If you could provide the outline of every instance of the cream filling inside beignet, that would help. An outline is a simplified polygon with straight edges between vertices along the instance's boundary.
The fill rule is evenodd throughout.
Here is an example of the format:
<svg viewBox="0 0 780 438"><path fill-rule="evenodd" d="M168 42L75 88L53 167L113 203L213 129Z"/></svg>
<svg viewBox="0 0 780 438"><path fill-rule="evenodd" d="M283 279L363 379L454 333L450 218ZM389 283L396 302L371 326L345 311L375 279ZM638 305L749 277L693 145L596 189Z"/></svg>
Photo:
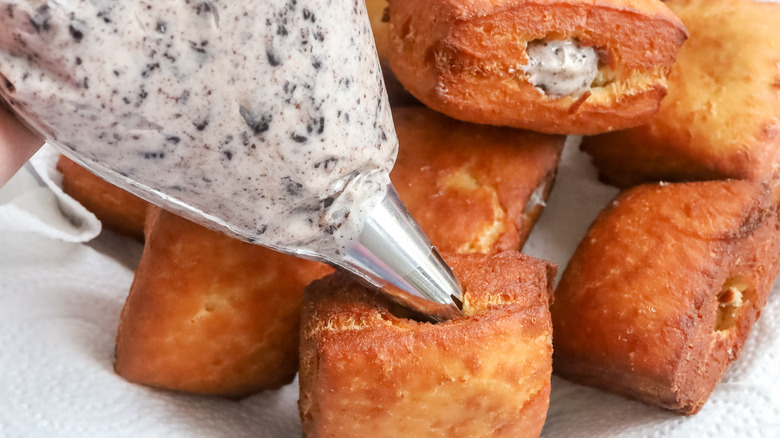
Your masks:
<svg viewBox="0 0 780 438"><path fill-rule="evenodd" d="M532 193L530 198L523 210L523 214L530 214L539 207L546 207L545 195L547 188L548 182L542 182Z"/></svg>
<svg viewBox="0 0 780 438"><path fill-rule="evenodd" d="M542 93L552 97L560 97L567 96L578 97L588 91L599 72L599 58L595 47L583 47L577 39L568 39L559 41L552 41L538 40L529 42L527 46L527 55L530 62L521 68L525 74L529 76L529 81Z"/></svg>

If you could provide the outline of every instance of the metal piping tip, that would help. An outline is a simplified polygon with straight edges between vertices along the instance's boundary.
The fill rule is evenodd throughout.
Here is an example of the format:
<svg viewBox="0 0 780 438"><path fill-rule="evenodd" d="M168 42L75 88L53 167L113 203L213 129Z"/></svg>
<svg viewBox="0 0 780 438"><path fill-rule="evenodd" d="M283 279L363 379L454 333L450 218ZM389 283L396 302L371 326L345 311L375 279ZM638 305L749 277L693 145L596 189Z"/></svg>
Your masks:
<svg viewBox="0 0 780 438"><path fill-rule="evenodd" d="M362 232L358 240L349 250L347 260L342 266L364 278L387 293L400 303L428 316L433 320L440 321L461 316L462 298L461 286L447 265L400 201L394 188L390 186L384 199L368 216Z"/></svg>

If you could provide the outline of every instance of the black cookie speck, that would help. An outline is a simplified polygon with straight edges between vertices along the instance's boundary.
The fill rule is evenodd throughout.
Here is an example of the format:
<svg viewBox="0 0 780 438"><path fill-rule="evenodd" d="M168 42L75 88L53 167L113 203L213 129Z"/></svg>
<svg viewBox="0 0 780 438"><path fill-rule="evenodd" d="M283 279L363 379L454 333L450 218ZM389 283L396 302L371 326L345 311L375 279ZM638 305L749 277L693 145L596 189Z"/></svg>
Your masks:
<svg viewBox="0 0 780 438"><path fill-rule="evenodd" d="M83 39L84 35L82 31L76 28L72 25L70 25L68 29L71 36L75 41L79 42Z"/></svg>

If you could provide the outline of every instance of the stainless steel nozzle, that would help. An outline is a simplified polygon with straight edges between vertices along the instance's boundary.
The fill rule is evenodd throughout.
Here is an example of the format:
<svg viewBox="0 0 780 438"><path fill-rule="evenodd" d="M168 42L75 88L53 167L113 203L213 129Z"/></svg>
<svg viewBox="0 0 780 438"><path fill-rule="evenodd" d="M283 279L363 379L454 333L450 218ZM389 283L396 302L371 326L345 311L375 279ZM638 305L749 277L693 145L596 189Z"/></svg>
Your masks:
<svg viewBox="0 0 780 438"><path fill-rule="evenodd" d="M461 306L462 294L460 285L447 265L400 201L394 188L390 186L385 197L368 216L358 241L353 244L342 266L377 286L403 304L427 315L436 320L450 319L461 315Z"/></svg>

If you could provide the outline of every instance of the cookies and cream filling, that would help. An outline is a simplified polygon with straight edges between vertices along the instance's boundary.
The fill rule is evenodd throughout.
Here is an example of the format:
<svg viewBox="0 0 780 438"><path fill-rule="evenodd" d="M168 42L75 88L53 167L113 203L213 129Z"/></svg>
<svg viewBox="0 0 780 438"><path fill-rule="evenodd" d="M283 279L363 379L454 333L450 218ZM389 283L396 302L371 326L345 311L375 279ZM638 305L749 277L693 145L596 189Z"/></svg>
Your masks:
<svg viewBox="0 0 780 438"><path fill-rule="evenodd" d="M0 94L35 126L85 164L104 169L104 176L115 175L115 183L131 180L155 193L168 207L183 214L182 203L202 211L243 238L278 248L302 248L323 254L343 251L360 233L365 217L384 196L398 145L366 12L350 3L313 0L232 2L227 0L146 2L105 0L73 1L37 0L0 0Z"/></svg>
<svg viewBox="0 0 780 438"><path fill-rule="evenodd" d="M548 41L540 40L529 42L527 48L528 63L521 68L529 77L529 81L542 93L552 97L559 97L568 96L579 97L588 90L599 72L599 58L595 47L583 47L580 42L575 39L568 39L559 41Z"/></svg>

